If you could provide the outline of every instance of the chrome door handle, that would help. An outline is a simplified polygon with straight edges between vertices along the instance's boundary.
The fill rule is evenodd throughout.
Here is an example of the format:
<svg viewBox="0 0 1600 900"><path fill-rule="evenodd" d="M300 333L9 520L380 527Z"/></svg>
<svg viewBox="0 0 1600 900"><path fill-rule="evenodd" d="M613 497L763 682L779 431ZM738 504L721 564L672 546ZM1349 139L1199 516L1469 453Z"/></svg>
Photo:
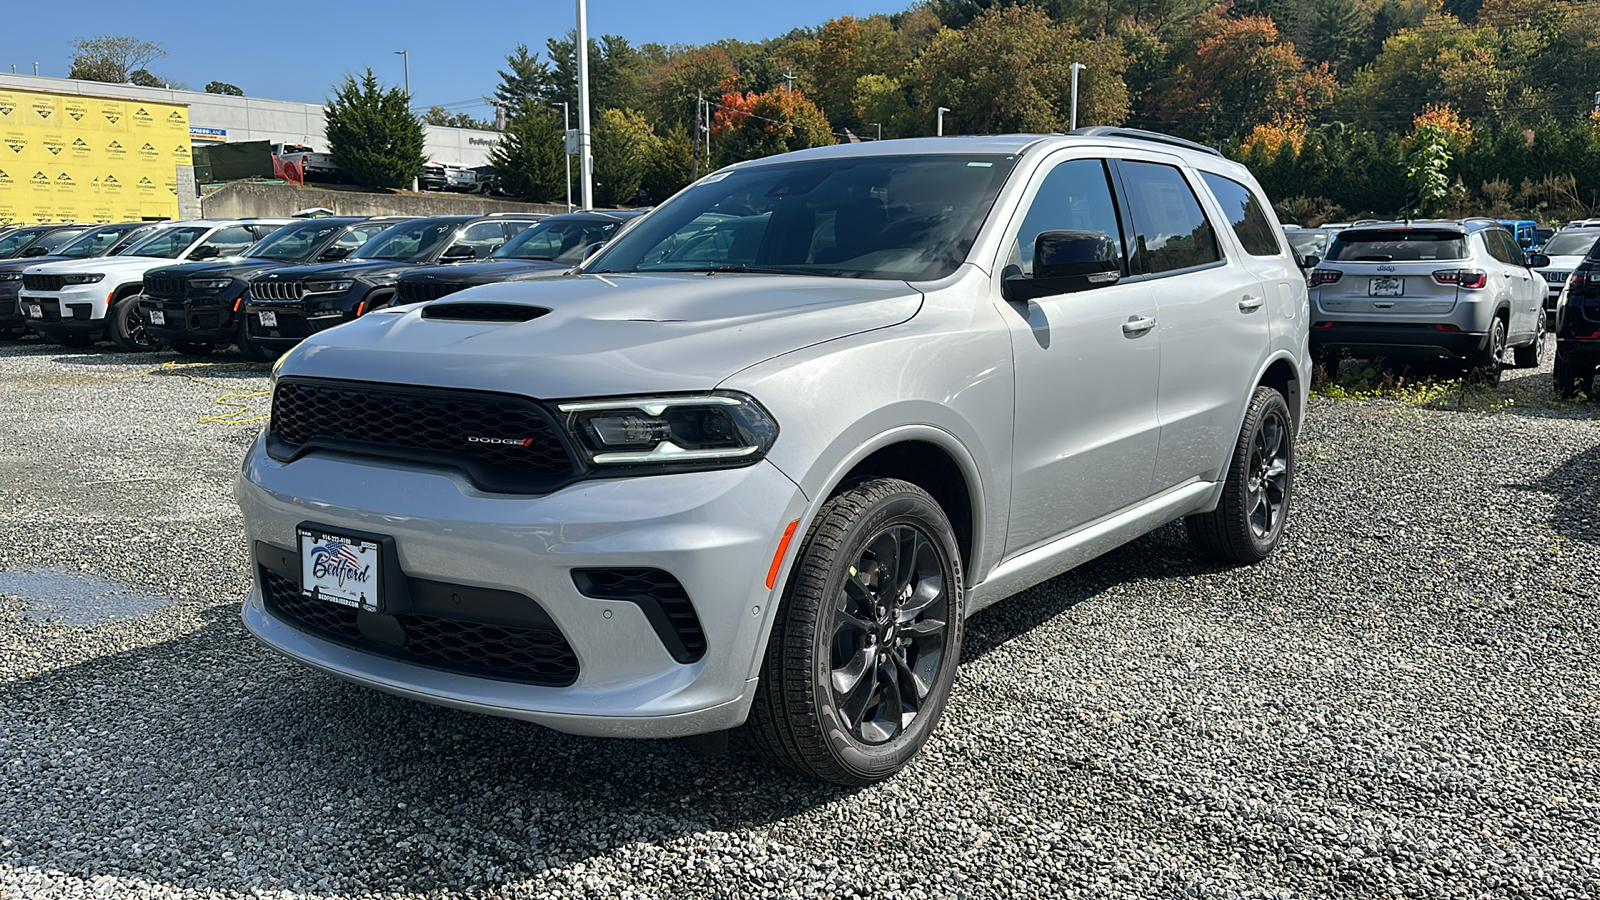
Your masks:
<svg viewBox="0 0 1600 900"><path fill-rule="evenodd" d="M1262 306L1265 302L1264 298L1251 296L1246 295L1238 304L1241 311L1249 312Z"/></svg>
<svg viewBox="0 0 1600 900"><path fill-rule="evenodd" d="M1156 325L1156 320L1151 317L1132 317L1120 327L1125 334L1132 335L1141 334L1150 330Z"/></svg>

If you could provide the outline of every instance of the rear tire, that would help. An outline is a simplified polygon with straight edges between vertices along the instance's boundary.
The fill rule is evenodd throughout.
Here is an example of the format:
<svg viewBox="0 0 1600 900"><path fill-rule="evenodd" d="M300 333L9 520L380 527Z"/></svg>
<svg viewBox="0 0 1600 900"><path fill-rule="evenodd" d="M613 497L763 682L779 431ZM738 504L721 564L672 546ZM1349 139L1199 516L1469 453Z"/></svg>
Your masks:
<svg viewBox="0 0 1600 900"><path fill-rule="evenodd" d="M1537 368L1542 364L1545 353L1545 346L1547 339L1547 316L1542 308L1538 316L1537 325L1533 341L1525 346L1514 348L1513 353L1514 365L1519 368Z"/></svg>
<svg viewBox="0 0 1600 900"><path fill-rule="evenodd" d="M1483 348L1469 356L1467 377L1472 381L1496 387L1500 382L1503 371L1507 337L1506 322L1497 316L1493 320Z"/></svg>
<svg viewBox="0 0 1600 900"><path fill-rule="evenodd" d="M826 502L798 553L779 608L746 729L750 742L776 763L813 778L853 787L892 777L916 755L936 725L949 696L960 651L964 595L960 554L948 517L926 491L900 479L874 479L844 491Z"/></svg>
<svg viewBox="0 0 1600 900"><path fill-rule="evenodd" d="M249 333L248 322L248 313L241 311L238 315L235 338L235 342L245 360L256 363L264 363L273 361L275 356L254 342Z"/></svg>
<svg viewBox="0 0 1600 900"><path fill-rule="evenodd" d="M120 349L127 352L149 352L155 350L161 345L161 341L150 334L139 311L137 294L130 294L115 301L108 312L110 318L109 329L113 343Z"/></svg>
<svg viewBox="0 0 1600 900"><path fill-rule="evenodd" d="M1186 517L1185 524L1192 546L1203 556L1238 563L1257 563L1271 554L1280 542L1290 513L1294 474L1294 429L1287 402L1277 390L1263 386L1254 391L1228 470L1222 497L1215 511Z"/></svg>

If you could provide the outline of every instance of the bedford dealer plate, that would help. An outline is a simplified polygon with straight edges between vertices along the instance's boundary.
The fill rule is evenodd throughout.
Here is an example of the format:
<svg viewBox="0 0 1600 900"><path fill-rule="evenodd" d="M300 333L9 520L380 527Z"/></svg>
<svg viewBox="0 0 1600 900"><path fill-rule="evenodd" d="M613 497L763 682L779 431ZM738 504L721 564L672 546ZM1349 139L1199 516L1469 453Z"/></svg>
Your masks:
<svg viewBox="0 0 1600 900"><path fill-rule="evenodd" d="M43 318L42 306L38 304L27 304L27 311L29 318Z"/></svg>
<svg viewBox="0 0 1600 900"><path fill-rule="evenodd" d="M302 592L308 597L370 612L381 610L380 547L376 542L334 534L318 530L297 528L302 572Z"/></svg>
<svg viewBox="0 0 1600 900"><path fill-rule="evenodd" d="M149 319L151 324L156 325L165 325L165 316L162 310L153 309L149 311Z"/></svg>
<svg viewBox="0 0 1600 900"><path fill-rule="evenodd" d="M1396 277L1380 277L1371 279L1369 290L1369 296L1378 297L1394 297L1403 295L1403 279Z"/></svg>
<svg viewBox="0 0 1600 900"><path fill-rule="evenodd" d="M275 311L263 311L258 313L259 321L263 327L272 328L277 327L277 320Z"/></svg>

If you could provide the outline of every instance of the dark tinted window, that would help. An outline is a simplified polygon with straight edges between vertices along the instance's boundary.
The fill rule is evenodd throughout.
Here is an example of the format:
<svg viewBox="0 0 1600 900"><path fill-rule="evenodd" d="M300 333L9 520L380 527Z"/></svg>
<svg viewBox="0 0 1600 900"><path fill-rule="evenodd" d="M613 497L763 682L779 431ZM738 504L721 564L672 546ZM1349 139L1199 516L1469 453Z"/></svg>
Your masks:
<svg viewBox="0 0 1600 900"><path fill-rule="evenodd" d="M1540 251L1549 256L1581 256L1587 254L1596 244L1597 239L1600 239L1600 231L1575 231L1558 233L1550 238Z"/></svg>
<svg viewBox="0 0 1600 900"><path fill-rule="evenodd" d="M9 258L19 253L41 234L45 232L47 228L22 228L0 234L0 258Z"/></svg>
<svg viewBox="0 0 1600 900"><path fill-rule="evenodd" d="M396 224L374 236L353 254L352 258L418 262L424 260L443 245L466 219L453 217L440 219L419 219Z"/></svg>
<svg viewBox="0 0 1600 900"><path fill-rule="evenodd" d="M1121 162L1121 166L1139 244L1136 249L1135 270L1150 273L1167 272L1216 262L1222 259L1212 226L1206 218L1198 201L1179 169L1167 165L1138 162Z"/></svg>
<svg viewBox="0 0 1600 900"><path fill-rule="evenodd" d="M312 251L335 231L341 229L342 225L314 223L286 225L270 233L244 252L247 257L271 259L282 262L297 262L309 259Z"/></svg>
<svg viewBox="0 0 1600 900"><path fill-rule="evenodd" d="M576 263L583 260L586 249L595 243L607 240L618 227L619 222L607 220L564 219L557 218L542 222L524 231L492 254L493 258L541 260Z"/></svg>
<svg viewBox="0 0 1600 900"><path fill-rule="evenodd" d="M1525 259L1522 250L1510 233L1495 228L1484 233L1492 256L1501 262L1513 265L1524 265Z"/></svg>
<svg viewBox="0 0 1600 900"><path fill-rule="evenodd" d="M1031 275L1035 242L1039 234L1046 231L1067 230L1095 232L1108 236L1115 245L1119 267L1126 274L1126 255L1118 219L1104 163L1099 160L1073 160L1056 165L1045 178L1031 204L1017 236L1017 249L1022 271Z"/></svg>
<svg viewBox="0 0 1600 900"><path fill-rule="evenodd" d="M78 259L101 256L107 252L112 246L125 237L135 226L128 224L118 224L95 228L85 232L55 251L56 255Z"/></svg>
<svg viewBox="0 0 1600 900"><path fill-rule="evenodd" d="M1278 236L1278 230L1271 222L1257 198L1246 186L1223 176L1210 173L1201 173L1203 179L1214 195L1246 252L1254 256L1278 256L1283 252Z"/></svg>
<svg viewBox="0 0 1600 900"><path fill-rule="evenodd" d="M1365 261L1376 262L1453 260L1467 258L1466 236L1459 232L1415 229L1357 230L1342 231L1328 251L1328 259L1336 261Z"/></svg>
<svg viewBox="0 0 1600 900"><path fill-rule="evenodd" d="M137 244L130 247L126 252L128 256L168 258L176 258L210 229L205 226L174 226L157 231Z"/></svg>
<svg viewBox="0 0 1600 900"><path fill-rule="evenodd" d="M68 243L82 233L84 229L63 229L46 235L36 242L34 248L42 248L48 252L52 252Z"/></svg>

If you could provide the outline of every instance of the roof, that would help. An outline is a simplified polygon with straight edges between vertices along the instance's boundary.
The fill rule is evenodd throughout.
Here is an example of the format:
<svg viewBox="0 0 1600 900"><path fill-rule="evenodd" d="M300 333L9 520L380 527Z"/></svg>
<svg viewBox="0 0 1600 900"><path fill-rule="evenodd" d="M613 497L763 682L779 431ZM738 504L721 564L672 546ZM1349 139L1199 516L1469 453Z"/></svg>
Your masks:
<svg viewBox="0 0 1600 900"><path fill-rule="evenodd" d="M1167 135L1135 129L1095 127L1080 129L1073 133L978 135L908 138L839 144L807 149L751 161L740 166L751 166L780 161L784 162L813 159L856 158L867 156L1021 154L1037 146L1091 145L1160 150L1181 154L1197 153L1221 159L1221 153L1209 147Z"/></svg>

